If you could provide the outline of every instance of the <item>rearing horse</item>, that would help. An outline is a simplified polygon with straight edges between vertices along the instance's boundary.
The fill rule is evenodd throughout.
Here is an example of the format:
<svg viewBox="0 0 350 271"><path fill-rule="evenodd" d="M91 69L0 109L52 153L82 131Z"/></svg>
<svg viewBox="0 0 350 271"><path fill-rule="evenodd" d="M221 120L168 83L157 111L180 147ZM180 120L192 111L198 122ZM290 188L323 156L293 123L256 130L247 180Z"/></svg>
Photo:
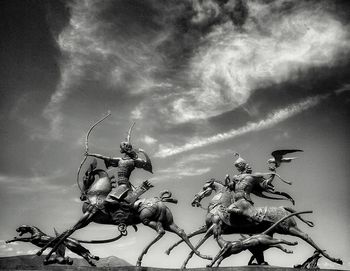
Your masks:
<svg viewBox="0 0 350 271"><path fill-rule="evenodd" d="M193 246L190 242L185 232L174 223L172 214L169 208L163 202L175 202L168 199L171 197L171 193L167 191L161 193L160 198L156 197L148 199L142 199L135 202L134 206L135 212L128 218L126 226L134 226L141 223L153 229L157 232L157 236L146 246L138 258L137 262L137 266L141 266L142 259L152 245L162 238L166 231L172 232L178 235L193 251L197 255L205 259L211 259L211 257L200 254ZM96 169L91 174L98 176L89 188L86 194L87 200L83 205L83 215L75 225L60 235L49 243L38 252L37 255L41 255L46 248L53 244L55 245L46 257L47 261L53 252L55 252L61 243L77 230L87 226L91 222L121 226L113 222L111 215L105 207L105 199L111 190L112 189L111 180L106 171L100 169ZM115 206L115 208L119 208L123 206ZM112 213L116 213L114 209Z"/></svg>
<svg viewBox="0 0 350 271"><path fill-rule="evenodd" d="M245 233L250 234L260 233L264 231L274 223L286 216L296 212L292 209L288 207L256 207L257 216L261 216L261 223L258 223L249 221L243 216L228 213L226 209L233 201L233 192L223 183L214 179L209 179L204 185L200 192L195 195L191 205L197 207L201 206L200 201L204 198L210 196L214 191L215 195L211 200L208 207L208 212L206 216L205 225L201 227L197 230L188 234L189 238L200 234L205 233L204 237L199 241L195 247L197 249L212 235L218 237L223 234ZM271 237L275 233L294 236L301 238L319 251L323 256L336 263L342 264L342 260L334 258L329 255L323 250L317 246L309 236L298 228L295 219L291 217L277 225L271 233ZM254 256L259 264L264 263L264 257L262 252ZM304 220L300 215L295 216L312 228L313 222ZM183 241L178 241L166 251L167 255L174 248ZM193 255L192 251L183 264L182 268L185 268L189 260Z"/></svg>

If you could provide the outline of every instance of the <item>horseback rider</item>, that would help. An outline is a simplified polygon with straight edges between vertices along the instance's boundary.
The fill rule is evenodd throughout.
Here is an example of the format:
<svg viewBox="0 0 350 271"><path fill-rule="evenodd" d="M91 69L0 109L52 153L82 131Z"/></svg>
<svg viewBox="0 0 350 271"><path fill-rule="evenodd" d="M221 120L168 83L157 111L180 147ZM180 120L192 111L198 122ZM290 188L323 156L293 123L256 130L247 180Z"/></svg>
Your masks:
<svg viewBox="0 0 350 271"><path fill-rule="evenodd" d="M234 164L239 173L233 176L232 181L227 177L226 181L231 190L235 192L233 197L235 202L228 207L227 211L232 214L243 215L249 220L253 222L260 223L263 219L262 214L258 214L257 210L255 209L253 201L251 199L250 194L256 191L264 190L267 191L273 189L273 185L271 184L274 178L275 174L274 172L271 172L269 178L264 178L265 174L257 173L253 173L252 169L248 163L236 153L235 155L238 156Z"/></svg>
<svg viewBox="0 0 350 271"><path fill-rule="evenodd" d="M133 190L132 185L129 180L132 172L135 168L141 168L153 174L151 161L149 157L144 150L140 149L136 150L131 146L130 139L132 125L129 130L126 140L120 143L120 153L124 155L121 157L108 157L98 154L85 153L86 155L98 158L104 160L106 168L113 167L117 167L117 174L116 183L109 194L106 198L105 202L107 206L122 205L127 209L133 210L133 205L140 195L153 186L147 181L143 182L140 189ZM138 157L137 153L141 153L145 156L145 160Z"/></svg>

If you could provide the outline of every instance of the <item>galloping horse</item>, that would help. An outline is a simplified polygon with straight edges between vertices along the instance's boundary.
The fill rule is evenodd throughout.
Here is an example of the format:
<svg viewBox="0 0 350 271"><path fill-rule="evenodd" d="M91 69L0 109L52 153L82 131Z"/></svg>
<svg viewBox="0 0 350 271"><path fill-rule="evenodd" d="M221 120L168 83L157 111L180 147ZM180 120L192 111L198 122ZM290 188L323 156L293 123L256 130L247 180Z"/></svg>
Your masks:
<svg viewBox="0 0 350 271"><path fill-rule="evenodd" d="M262 218L260 223L248 221L245 217L228 213L226 209L233 201L233 192L223 183L212 178L206 182L200 192L196 194L191 204L197 207L201 206L200 201L204 198L209 196L214 192L216 193L209 204L205 224L197 230L188 234L188 238L204 233L204 236L195 247L197 250L212 234L217 238L224 234L245 233L250 234L261 233L273 224L284 217L296 212L292 209L288 207L256 207L256 216ZM294 218L290 217L282 223L278 224L270 234L271 236L275 233L299 237L308 243L321 253L325 257L334 262L342 265L342 260L334 258L329 255L318 247L310 237L299 229ZM259 264L265 263L263 252L253 255ZM313 222L304 220L300 215L295 216L312 228ZM183 241L178 241L166 251L167 255L175 247ZM192 251L183 264L182 268L185 268L189 260L193 255Z"/></svg>
<svg viewBox="0 0 350 271"><path fill-rule="evenodd" d="M141 266L142 259L152 245L158 241L164 235L166 231L172 232L178 235L193 251L197 255L205 259L212 259L208 256L202 255L193 247L184 231L175 224L173 220L173 216L169 208L163 202L175 202L168 199L172 196L169 191L162 192L159 198L142 199L135 202L134 206L135 212L130 216L128 218L126 225L119 225L115 222L113 220L110 212L106 211L104 200L111 190L112 189L111 180L106 171L100 169L96 169L91 174L99 176L94 181L86 193L87 201L83 205L83 215L73 227L64 232L41 249L36 255L41 255L44 250L51 245L55 244L45 259L48 260L53 252L58 248L61 243L77 230L86 226L91 222L102 224L106 224L117 225L121 227L130 225L135 227L135 225L141 223L153 229L157 232L156 238L149 243L144 249L138 258L137 262L137 266ZM119 229L121 233L126 232L126 229L123 230ZM117 206L114 208L119 208L123 206Z"/></svg>

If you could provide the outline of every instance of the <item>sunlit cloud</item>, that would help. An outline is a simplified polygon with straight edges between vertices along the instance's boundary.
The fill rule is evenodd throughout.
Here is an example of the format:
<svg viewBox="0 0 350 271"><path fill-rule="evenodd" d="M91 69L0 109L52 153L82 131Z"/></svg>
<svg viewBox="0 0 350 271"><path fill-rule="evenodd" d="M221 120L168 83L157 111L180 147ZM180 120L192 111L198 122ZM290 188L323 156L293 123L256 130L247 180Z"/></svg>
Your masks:
<svg viewBox="0 0 350 271"><path fill-rule="evenodd" d="M193 82L193 87L171 102L169 113L175 122L179 123L212 117L234 109L246 103L256 89L298 79L300 74L314 67L327 67L335 65L343 53L350 53L350 42L347 28L323 7L324 2L308 4L293 2L294 7L287 12L282 10L282 2L293 4L292 1L272 1L268 2L248 1L249 16L244 24L243 29L234 27L230 21L216 26L203 40L201 44L197 49L196 54L190 61L190 66L188 70L189 80ZM211 8L211 17L216 15L215 8Z"/></svg>
<svg viewBox="0 0 350 271"><path fill-rule="evenodd" d="M142 141L149 145L151 145L155 144L158 140L148 135L145 135L142 139Z"/></svg>
<svg viewBox="0 0 350 271"><path fill-rule="evenodd" d="M233 129L229 131L224 133L220 133L210 137L202 138L198 138L189 141L182 146L166 146L160 145L159 150L155 155L157 157L166 157L181 153L187 151L217 143L243 135L247 133L254 132L269 128L285 120L317 105L322 100L328 97L330 95L320 95L312 97L284 108L276 111L270 114L266 118L256 122L252 122L248 123L244 126L237 129Z"/></svg>

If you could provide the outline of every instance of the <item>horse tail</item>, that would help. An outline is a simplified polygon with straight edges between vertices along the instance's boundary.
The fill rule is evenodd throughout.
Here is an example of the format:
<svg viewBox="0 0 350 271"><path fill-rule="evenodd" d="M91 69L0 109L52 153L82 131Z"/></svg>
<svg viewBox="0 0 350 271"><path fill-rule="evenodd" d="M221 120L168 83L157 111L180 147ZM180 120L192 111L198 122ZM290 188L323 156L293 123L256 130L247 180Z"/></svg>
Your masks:
<svg viewBox="0 0 350 271"><path fill-rule="evenodd" d="M297 216L298 218L299 214L310 213L312 213L312 211L307 211L295 212L295 211L290 214L282 218L276 222L266 230L261 234L263 234L267 235L268 234L279 224L285 220L293 216ZM302 221L304 222L303 219Z"/></svg>
<svg viewBox="0 0 350 271"><path fill-rule="evenodd" d="M314 223L311 221L303 219L300 215L296 214L296 217L299 218L299 219L310 227L314 227ZM297 213L296 212L295 210L289 207L283 207L284 209L293 214Z"/></svg>
<svg viewBox="0 0 350 271"><path fill-rule="evenodd" d="M172 193L170 191L166 190L165 190L161 192L159 196L162 202L168 202L176 204L178 203L178 200L173 198L172 197Z"/></svg>

